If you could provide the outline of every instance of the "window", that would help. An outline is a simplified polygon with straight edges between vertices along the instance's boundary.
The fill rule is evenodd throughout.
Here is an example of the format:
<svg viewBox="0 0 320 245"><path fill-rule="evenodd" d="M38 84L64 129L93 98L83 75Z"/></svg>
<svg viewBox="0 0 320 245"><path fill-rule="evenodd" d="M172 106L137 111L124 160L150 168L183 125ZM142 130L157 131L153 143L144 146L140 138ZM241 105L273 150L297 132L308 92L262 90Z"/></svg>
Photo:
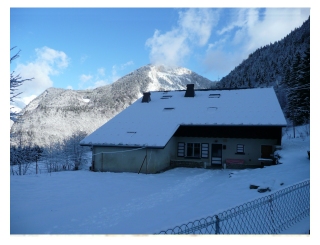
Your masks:
<svg viewBox="0 0 320 245"><path fill-rule="evenodd" d="M217 107L208 107L207 110L208 113L213 113L217 111Z"/></svg>
<svg viewBox="0 0 320 245"><path fill-rule="evenodd" d="M128 131L127 133L129 136L130 134L132 138L136 133L135 131Z"/></svg>
<svg viewBox="0 0 320 245"><path fill-rule="evenodd" d="M220 98L220 94L209 94L209 98Z"/></svg>
<svg viewBox="0 0 320 245"><path fill-rule="evenodd" d="M164 95L160 98L163 99L168 99L172 97L172 95Z"/></svg>
<svg viewBox="0 0 320 245"><path fill-rule="evenodd" d="M163 109L165 110L163 111L171 111L175 109L174 107L168 107Z"/></svg>
<svg viewBox="0 0 320 245"><path fill-rule="evenodd" d="M244 154L244 145L242 144L237 144L237 152L235 153L240 154Z"/></svg>
<svg viewBox="0 0 320 245"><path fill-rule="evenodd" d="M208 158L209 156L209 144L207 143L202 143L201 146L201 158Z"/></svg>
<svg viewBox="0 0 320 245"><path fill-rule="evenodd" d="M177 156L180 157L184 157L185 153L185 143L181 142L179 142L178 145L178 149Z"/></svg>
<svg viewBox="0 0 320 245"><path fill-rule="evenodd" d="M187 157L191 157L200 158L200 143L187 143L187 150L186 155Z"/></svg>

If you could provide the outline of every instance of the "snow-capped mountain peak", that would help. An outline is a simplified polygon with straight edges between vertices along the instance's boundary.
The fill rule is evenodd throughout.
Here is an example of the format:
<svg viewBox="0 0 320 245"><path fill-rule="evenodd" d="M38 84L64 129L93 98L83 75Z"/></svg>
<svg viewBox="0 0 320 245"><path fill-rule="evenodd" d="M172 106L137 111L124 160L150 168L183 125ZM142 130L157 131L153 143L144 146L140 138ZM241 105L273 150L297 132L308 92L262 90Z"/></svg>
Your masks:
<svg viewBox="0 0 320 245"><path fill-rule="evenodd" d="M19 137L10 139L12 144L17 144L22 137L24 144L33 144L41 146L48 145L52 143L60 141L70 136L75 132L81 130L89 134L105 123L135 101L142 96L143 92L151 91L180 90L186 89L186 85L190 83L194 83L196 89L211 88L215 83L185 68L177 67L169 67L161 65L146 65L119 79L112 84L104 86L91 90L75 90L56 88L49 88L31 102L22 111L21 121L13 124L11 129L11 133L15 133L19 132Z"/></svg>

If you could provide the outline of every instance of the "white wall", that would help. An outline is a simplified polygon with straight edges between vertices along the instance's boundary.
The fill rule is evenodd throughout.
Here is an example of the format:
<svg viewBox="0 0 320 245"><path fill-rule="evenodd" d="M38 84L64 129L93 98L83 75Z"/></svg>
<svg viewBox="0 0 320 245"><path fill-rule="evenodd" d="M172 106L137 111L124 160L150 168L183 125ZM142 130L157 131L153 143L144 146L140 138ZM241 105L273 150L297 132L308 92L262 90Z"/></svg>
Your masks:
<svg viewBox="0 0 320 245"><path fill-rule="evenodd" d="M126 172L156 173L170 167L170 160L183 160L188 158L177 156L177 146L178 142L191 143L209 143L209 157L200 159L198 161L207 162L207 166L211 166L211 144L219 144L226 145L226 149L222 149L222 163L224 163L226 159L243 159L247 165L260 165L258 159L261 155L261 145L276 145L276 140L268 139L245 139L207 138L185 137L173 137L167 144L164 149L143 149L120 147L93 147L93 156L92 158L95 163L94 168L95 171ZM245 155L236 154L237 144L243 144L245 148ZM144 160L147 155L146 161ZM143 164L141 169L142 162Z"/></svg>
<svg viewBox="0 0 320 245"><path fill-rule="evenodd" d="M97 171L124 172L128 172L155 173L160 171L169 167L170 163L170 159L176 154L176 145L175 140L173 137L168 143L164 149L143 149L123 147L93 147L93 152L94 170ZM143 164L141 169L142 162Z"/></svg>

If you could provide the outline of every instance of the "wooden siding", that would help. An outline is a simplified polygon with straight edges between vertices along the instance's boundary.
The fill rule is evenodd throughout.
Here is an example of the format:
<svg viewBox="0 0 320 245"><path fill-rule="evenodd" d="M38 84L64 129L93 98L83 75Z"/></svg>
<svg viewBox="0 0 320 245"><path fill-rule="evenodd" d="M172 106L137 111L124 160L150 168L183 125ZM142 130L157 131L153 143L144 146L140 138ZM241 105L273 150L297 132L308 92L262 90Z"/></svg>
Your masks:
<svg viewBox="0 0 320 245"><path fill-rule="evenodd" d="M281 145L282 131L282 126L180 126L177 130L174 135L176 137L197 137L220 138L232 138L265 139L277 139L277 144Z"/></svg>

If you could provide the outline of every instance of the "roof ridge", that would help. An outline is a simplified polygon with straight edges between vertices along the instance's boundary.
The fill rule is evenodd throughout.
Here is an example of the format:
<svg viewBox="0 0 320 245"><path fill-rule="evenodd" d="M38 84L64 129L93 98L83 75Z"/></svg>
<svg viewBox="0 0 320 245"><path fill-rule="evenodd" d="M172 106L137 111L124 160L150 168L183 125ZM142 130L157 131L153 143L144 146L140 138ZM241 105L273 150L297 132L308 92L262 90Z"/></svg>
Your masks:
<svg viewBox="0 0 320 245"><path fill-rule="evenodd" d="M194 89L194 91L218 91L235 90L239 90L260 89L273 88L273 86L269 87L252 87L254 88L250 87L236 88L219 88L213 89L215 88L201 89ZM180 89L178 90L165 90L149 91L152 92L183 92L187 90L183 89Z"/></svg>

